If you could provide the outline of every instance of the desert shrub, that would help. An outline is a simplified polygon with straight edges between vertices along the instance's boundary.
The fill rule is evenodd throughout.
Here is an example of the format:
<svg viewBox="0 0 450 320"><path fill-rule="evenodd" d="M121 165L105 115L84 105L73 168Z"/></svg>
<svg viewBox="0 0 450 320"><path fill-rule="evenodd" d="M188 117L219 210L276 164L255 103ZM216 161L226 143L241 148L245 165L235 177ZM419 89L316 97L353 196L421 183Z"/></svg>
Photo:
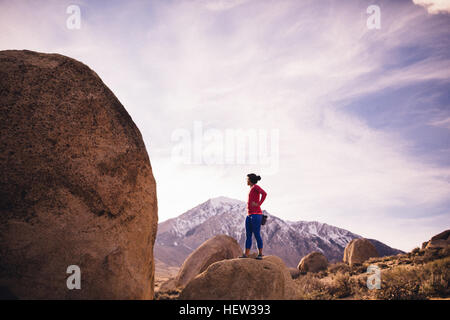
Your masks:
<svg viewBox="0 0 450 320"><path fill-rule="evenodd" d="M437 260L424 265L421 272L422 284L421 289L424 295L432 297L448 297L450 294L450 257L445 257L447 258Z"/></svg>
<svg viewBox="0 0 450 320"><path fill-rule="evenodd" d="M365 273L367 271L367 267L370 265L367 263L365 264L356 264L351 267L350 275L357 275L363 273Z"/></svg>
<svg viewBox="0 0 450 320"><path fill-rule="evenodd" d="M178 297L181 291L180 289L176 289L174 290L170 290L161 292L159 291L155 291L154 299L157 300L174 300L178 299Z"/></svg>
<svg viewBox="0 0 450 320"><path fill-rule="evenodd" d="M424 263L424 258L421 256L415 256L412 260L412 261L415 265Z"/></svg>
<svg viewBox="0 0 450 320"><path fill-rule="evenodd" d="M297 287L297 291L298 299L303 300L327 300L332 299L332 296L329 294L327 286L314 274L310 273L305 274L307 275L303 275L296 279L294 281Z"/></svg>
<svg viewBox="0 0 450 320"><path fill-rule="evenodd" d="M423 256L424 262L429 262L437 259L442 258L441 253L440 255L441 251L439 248L431 248L426 250Z"/></svg>
<svg viewBox="0 0 450 320"><path fill-rule="evenodd" d="M398 264L401 265L406 265L411 264L413 260L409 259L401 259L399 262L398 260Z"/></svg>
<svg viewBox="0 0 450 320"><path fill-rule="evenodd" d="M435 257L437 257L439 259L445 258L445 257L449 256L450 250L450 246L448 246L444 248L440 248L436 249Z"/></svg>
<svg viewBox="0 0 450 320"><path fill-rule="evenodd" d="M426 299L430 297L448 297L450 294L449 284L450 278L450 257L437 260L425 264L421 266L407 267L402 266L387 270L382 273L382 285L380 290L373 290L372 293L377 299L410 300L421 299Z"/></svg>
<svg viewBox="0 0 450 320"><path fill-rule="evenodd" d="M448 247L443 248L440 250L440 254L443 258L448 257L450 256L450 246L446 246Z"/></svg>
<svg viewBox="0 0 450 320"><path fill-rule="evenodd" d="M415 248L410 252L415 255L419 253L420 252L420 248L418 247Z"/></svg>
<svg viewBox="0 0 450 320"><path fill-rule="evenodd" d="M335 274L339 272L344 273L350 272L351 269L349 265L345 263L341 262L336 262L338 263L330 264L328 267L328 272L331 274Z"/></svg>
<svg viewBox="0 0 450 320"><path fill-rule="evenodd" d="M449 280L442 274L431 274L430 277L423 281L422 286L422 291L424 295L431 297L447 297L449 294Z"/></svg>
<svg viewBox="0 0 450 320"><path fill-rule="evenodd" d="M382 272L382 278L381 289L370 290L376 299L391 300L414 300L426 298L420 293L420 279L415 269L407 269L403 267L396 267L396 268Z"/></svg>
<svg viewBox="0 0 450 320"><path fill-rule="evenodd" d="M321 278L323 278L327 276L328 274L327 270L322 270L318 272L317 271L316 277Z"/></svg>
<svg viewBox="0 0 450 320"><path fill-rule="evenodd" d="M366 272L366 266L362 265L351 267L342 263L331 264L328 268L328 277L323 278L318 274L309 273L296 279L295 282L299 290L299 299L338 299L350 296L357 299L374 299L407 300L427 299L433 297L447 298L450 297L450 257L446 257L427 262L422 261L420 265L395 265L383 270L381 276L381 289L375 289L369 290L367 287L367 275L361 273ZM404 264L409 263L404 256L397 261ZM418 256L414 256L413 261L425 258ZM382 263L376 263L382 269L386 266ZM437 256L434 252L430 257Z"/></svg>
<svg viewBox="0 0 450 320"><path fill-rule="evenodd" d="M395 258L396 260L396 256L386 256L382 257L381 261L385 262L394 260Z"/></svg>
<svg viewBox="0 0 450 320"><path fill-rule="evenodd" d="M384 261L383 257L373 257L369 258L366 262L366 263L371 264L379 262Z"/></svg>
<svg viewBox="0 0 450 320"><path fill-rule="evenodd" d="M349 296L352 292L350 282L350 277L348 273L345 274L340 272L333 277L332 282L328 287L327 289L330 294L331 295L336 298L343 298Z"/></svg>
<svg viewBox="0 0 450 320"><path fill-rule="evenodd" d="M349 285L351 289L351 295L352 295L354 299L366 299L370 296L368 295L367 280L367 276L360 276L358 277L350 277L349 281Z"/></svg>

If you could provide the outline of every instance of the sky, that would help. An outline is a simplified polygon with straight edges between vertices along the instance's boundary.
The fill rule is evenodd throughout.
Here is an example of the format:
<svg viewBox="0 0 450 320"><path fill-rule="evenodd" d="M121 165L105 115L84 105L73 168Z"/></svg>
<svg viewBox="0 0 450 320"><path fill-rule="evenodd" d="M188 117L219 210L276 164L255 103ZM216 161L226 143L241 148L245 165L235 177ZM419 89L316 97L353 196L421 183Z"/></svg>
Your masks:
<svg viewBox="0 0 450 320"><path fill-rule="evenodd" d="M409 251L450 226L450 0L347 1L317 0L271 0L49 1L0 1L0 50L25 49L66 55L85 63L97 73L125 107L142 133L157 184L159 222L177 216L212 197L223 196L247 201L246 174L255 172L263 178L258 184L269 194L261 208L285 220L317 221L346 229L364 237L377 239L393 247Z"/></svg>

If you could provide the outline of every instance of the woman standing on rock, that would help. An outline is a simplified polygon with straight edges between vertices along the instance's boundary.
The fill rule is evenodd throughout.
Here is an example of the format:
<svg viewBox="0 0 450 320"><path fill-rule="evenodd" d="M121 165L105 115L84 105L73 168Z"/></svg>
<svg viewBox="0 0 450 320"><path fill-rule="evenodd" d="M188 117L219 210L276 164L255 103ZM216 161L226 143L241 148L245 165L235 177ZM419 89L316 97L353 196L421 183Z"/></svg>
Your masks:
<svg viewBox="0 0 450 320"><path fill-rule="evenodd" d="M247 183L250 187L247 206L248 210L248 215L245 222L246 232L246 236L245 253L239 258L247 258L249 255L252 243L252 234L256 235L255 236L259 252L259 253L256 259L261 260L263 255L262 254L263 244L262 239L260 233L261 224L262 220L262 211L260 207L264 201L266 197L267 193L256 183L262 178L253 173L247 175Z"/></svg>

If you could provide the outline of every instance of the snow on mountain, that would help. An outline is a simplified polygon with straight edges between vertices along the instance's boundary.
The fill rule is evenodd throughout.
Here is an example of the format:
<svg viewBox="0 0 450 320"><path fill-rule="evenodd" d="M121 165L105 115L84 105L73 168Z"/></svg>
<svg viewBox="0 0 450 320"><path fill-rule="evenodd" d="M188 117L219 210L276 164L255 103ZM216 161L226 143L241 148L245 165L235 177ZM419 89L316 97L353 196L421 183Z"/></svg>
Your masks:
<svg viewBox="0 0 450 320"><path fill-rule="evenodd" d="M245 228L244 221L247 214L245 202L225 197L216 197L209 200L191 209L179 216L159 224L155 247L155 257L169 265L180 266L188 255L206 240L218 234L226 234L236 239L243 249L245 240ZM285 221L263 210L269 217L266 225L261 227L264 244L264 251L266 255L273 254L282 258L288 266L295 267L303 256L313 251L320 251L331 261L341 261L345 247L352 239L362 237L349 231L323 223L312 221ZM400 251L389 247L378 241L373 240L377 247L382 247L384 255L400 253ZM252 246L256 246L255 241Z"/></svg>

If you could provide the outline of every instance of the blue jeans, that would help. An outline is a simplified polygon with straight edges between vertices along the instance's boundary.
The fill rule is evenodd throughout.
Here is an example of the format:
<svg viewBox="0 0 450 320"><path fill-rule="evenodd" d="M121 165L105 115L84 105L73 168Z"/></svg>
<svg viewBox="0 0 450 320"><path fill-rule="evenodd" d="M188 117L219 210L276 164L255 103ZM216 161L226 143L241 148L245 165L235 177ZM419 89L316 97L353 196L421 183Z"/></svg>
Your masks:
<svg viewBox="0 0 450 320"><path fill-rule="evenodd" d="M246 231L246 246L245 244L246 249L250 249L252 244L252 234L256 235L255 236L258 248L261 249L263 248L263 244L260 232L262 218L262 214L252 214L247 216L245 223Z"/></svg>

